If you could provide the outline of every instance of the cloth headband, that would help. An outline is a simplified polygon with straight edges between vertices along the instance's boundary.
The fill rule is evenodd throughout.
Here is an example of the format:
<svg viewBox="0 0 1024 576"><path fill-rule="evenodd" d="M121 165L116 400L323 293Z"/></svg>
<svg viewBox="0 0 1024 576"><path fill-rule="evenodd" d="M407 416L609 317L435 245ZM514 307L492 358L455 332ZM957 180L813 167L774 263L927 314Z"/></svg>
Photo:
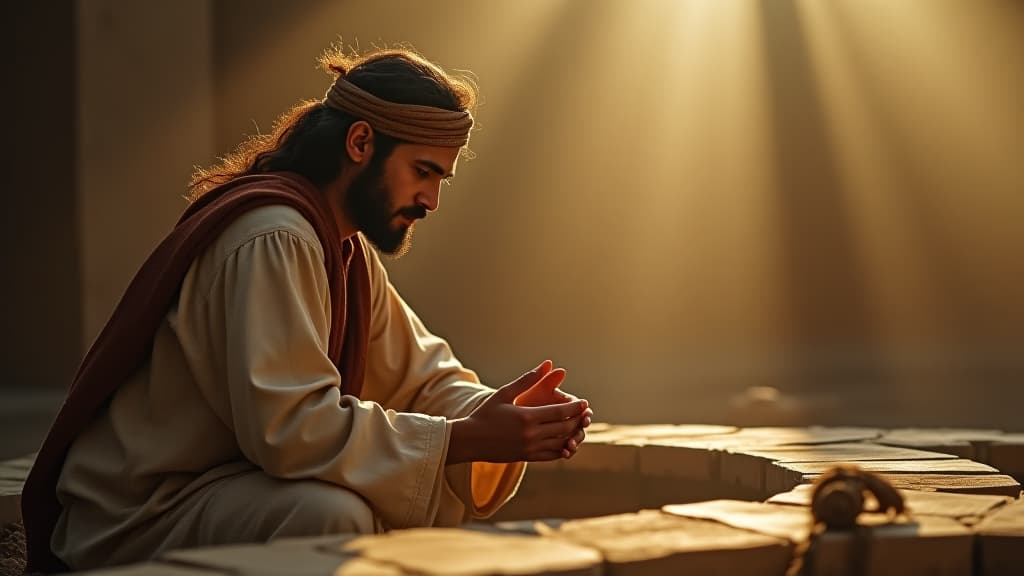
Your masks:
<svg viewBox="0 0 1024 576"><path fill-rule="evenodd" d="M449 147L461 147L467 144L474 121L469 111L454 111L428 106L394 103L380 98L364 91L340 75L324 97L323 104L367 121L375 130L403 141L427 145Z"/></svg>

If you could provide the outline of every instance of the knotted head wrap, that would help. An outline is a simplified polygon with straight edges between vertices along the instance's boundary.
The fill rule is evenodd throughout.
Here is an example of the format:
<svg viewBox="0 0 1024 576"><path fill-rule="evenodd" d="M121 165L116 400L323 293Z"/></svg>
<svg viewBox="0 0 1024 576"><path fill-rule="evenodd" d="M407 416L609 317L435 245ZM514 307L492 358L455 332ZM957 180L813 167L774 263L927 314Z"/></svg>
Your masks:
<svg viewBox="0 0 1024 576"><path fill-rule="evenodd" d="M429 106L397 103L382 99L360 88L346 79L343 75L339 75L322 102L327 106L350 114L369 123L377 131L400 140L418 144L448 147L461 147L467 145L474 121L470 111L455 111Z"/></svg>

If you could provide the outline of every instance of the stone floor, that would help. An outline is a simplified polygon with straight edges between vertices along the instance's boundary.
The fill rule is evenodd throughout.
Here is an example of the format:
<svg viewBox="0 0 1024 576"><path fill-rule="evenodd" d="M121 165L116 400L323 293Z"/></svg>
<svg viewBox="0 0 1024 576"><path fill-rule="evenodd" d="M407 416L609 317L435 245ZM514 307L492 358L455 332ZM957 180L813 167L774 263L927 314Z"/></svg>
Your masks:
<svg viewBox="0 0 1024 576"><path fill-rule="evenodd" d="M734 576L782 576L810 536L810 482L836 463L852 463L879 473L902 491L910 513L895 520L876 514L862 514L858 532L825 533L801 558L812 574L896 574L997 576L1024 573L1024 503L1019 482L1024 476L1024 434L1005 434L996 430L831 428L737 428L721 426L628 426L594 425L586 443L574 459L531 466L516 498L490 524L471 524L462 529L418 529L373 536L326 537L175 551L148 563L95 572L104 575L196 576L203 574L270 575L483 575L487 574L604 575L723 574ZM31 458L0 463L0 522L10 542L19 513L20 484ZM0 573L14 565L6 557Z"/></svg>

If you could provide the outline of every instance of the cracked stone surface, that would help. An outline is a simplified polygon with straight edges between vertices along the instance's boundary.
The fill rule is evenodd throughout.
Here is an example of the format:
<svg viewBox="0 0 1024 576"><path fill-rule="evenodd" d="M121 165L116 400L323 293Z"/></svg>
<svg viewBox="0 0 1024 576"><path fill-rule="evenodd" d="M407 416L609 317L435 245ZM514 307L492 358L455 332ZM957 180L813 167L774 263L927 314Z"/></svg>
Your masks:
<svg viewBox="0 0 1024 576"><path fill-rule="evenodd" d="M795 428L783 427L747 428L707 425L614 425L597 423L574 459L531 465L517 497L489 523L473 523L461 529L414 529L369 536L329 536L172 551L150 562L89 572L95 575L123 576L282 575L304 576L483 575L651 575L672 573L782 576L796 553L819 574L847 574L852 562L860 557L866 574L950 575L970 573L975 565L991 576L1024 573L1024 504L1018 479L1024 472L1024 435L990 430L956 429ZM894 519L876 514L861 514L857 532L829 532L815 538L809 550L811 481L839 462L874 471L901 490L911 515ZM22 574L25 537L19 523L21 488L34 458L30 456L0 463L0 576Z"/></svg>

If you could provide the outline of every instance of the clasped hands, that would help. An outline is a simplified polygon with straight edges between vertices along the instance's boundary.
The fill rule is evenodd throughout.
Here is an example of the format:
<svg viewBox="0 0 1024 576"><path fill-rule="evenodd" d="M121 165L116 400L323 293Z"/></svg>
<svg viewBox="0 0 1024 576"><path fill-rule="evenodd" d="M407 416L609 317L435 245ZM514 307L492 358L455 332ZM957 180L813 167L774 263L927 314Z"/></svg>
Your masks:
<svg viewBox="0 0 1024 576"><path fill-rule="evenodd" d="M585 428L590 425L593 414L588 402L558 389L567 374L563 368L554 369L551 360L546 360L537 367L499 389L467 417L453 421L447 463L474 461L501 462L532 461L546 461L561 458L571 458L585 438Z"/></svg>

